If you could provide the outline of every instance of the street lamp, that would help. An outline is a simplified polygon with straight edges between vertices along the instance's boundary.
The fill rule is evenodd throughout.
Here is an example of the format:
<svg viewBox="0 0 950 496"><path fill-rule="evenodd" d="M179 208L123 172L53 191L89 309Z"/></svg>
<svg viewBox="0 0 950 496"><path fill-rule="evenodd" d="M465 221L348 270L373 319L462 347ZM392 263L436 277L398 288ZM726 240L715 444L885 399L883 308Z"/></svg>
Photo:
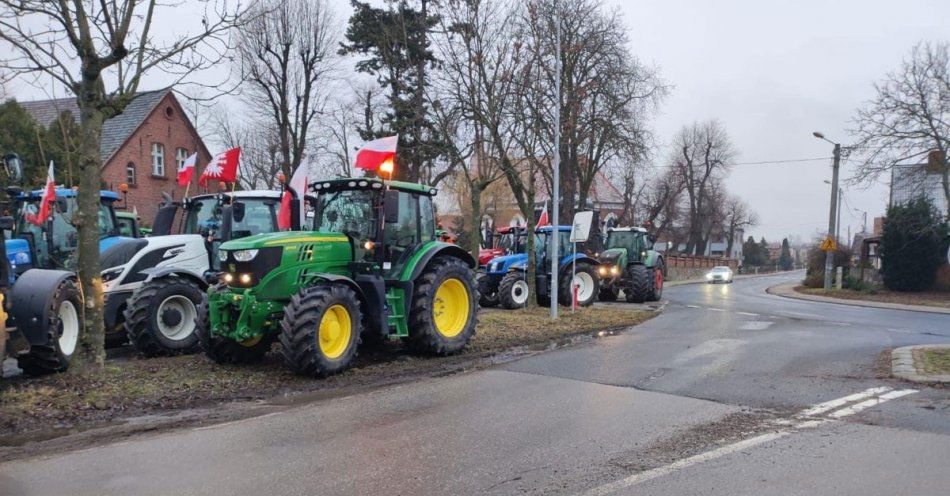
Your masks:
<svg viewBox="0 0 950 496"><path fill-rule="evenodd" d="M834 146L833 153L833 170L828 232L826 240L834 239L835 235L836 219L836 209L838 201L838 185L841 145L826 138L823 133L816 131L812 135L819 139L829 142ZM824 289L831 289L832 283L832 272L834 269L834 250L828 249L826 253L824 280ZM826 245L826 249L831 247Z"/></svg>

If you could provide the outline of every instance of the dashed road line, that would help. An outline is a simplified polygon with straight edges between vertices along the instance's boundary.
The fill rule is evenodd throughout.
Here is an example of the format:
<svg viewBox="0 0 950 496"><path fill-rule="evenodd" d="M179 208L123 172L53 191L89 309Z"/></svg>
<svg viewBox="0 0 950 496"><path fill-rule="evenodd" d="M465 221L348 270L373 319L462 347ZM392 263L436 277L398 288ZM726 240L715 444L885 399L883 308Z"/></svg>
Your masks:
<svg viewBox="0 0 950 496"><path fill-rule="evenodd" d="M689 467L748 449L755 446L783 438L795 432L820 426L860 412L868 408L918 392L914 389L894 390L889 387L874 387L864 391L814 405L789 419L782 419L774 423L781 429L746 439L706 452L691 456L657 468L634 474L622 479L593 488L586 492L584 496L604 496ZM827 413L825 417L820 416Z"/></svg>

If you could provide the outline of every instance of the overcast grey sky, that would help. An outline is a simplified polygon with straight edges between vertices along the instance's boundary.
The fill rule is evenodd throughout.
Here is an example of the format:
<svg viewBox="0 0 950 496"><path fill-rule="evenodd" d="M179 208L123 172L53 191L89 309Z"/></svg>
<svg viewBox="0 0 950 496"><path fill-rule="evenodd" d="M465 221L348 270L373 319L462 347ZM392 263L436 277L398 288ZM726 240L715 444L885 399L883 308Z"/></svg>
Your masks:
<svg viewBox="0 0 950 496"><path fill-rule="evenodd" d="M622 0L616 2L630 30L632 49L642 60L660 66L663 76L675 86L654 125L661 145L665 145L684 123L716 117L725 124L744 162L823 157L831 157L831 145L810 136L816 129L846 145L850 139L846 132L856 107L873 96L872 82L896 67L917 40L950 40L950 1L747 1L672 1ZM784 165L736 166L727 183L730 190L742 196L760 214L761 223L749 232L773 241L794 233L807 238L827 225L830 187L822 182L831 176L830 160ZM846 186L845 198L853 208L868 211L869 230L872 217L882 215L887 201L886 184L864 190ZM853 231L860 229L860 213L842 209L842 234L850 223ZM842 176L849 176L851 168L845 163Z"/></svg>
<svg viewBox="0 0 950 496"><path fill-rule="evenodd" d="M620 10L628 27L632 51L644 62L659 66L662 76L675 87L653 123L660 147L655 163L662 165L669 154L666 145L681 125L717 117L726 127L740 153L739 163L831 156L831 145L810 136L815 129L844 144L850 142L846 130L856 107L873 96L872 82L896 67L918 40L950 40L950 1L926 0L885 1L693 0L605 0ZM776 242L788 234L808 238L827 226L830 187L822 182L830 177L830 159L781 165L735 166L727 183L730 190L744 198L761 216L761 223L749 232ZM869 227L874 216L882 215L887 201L887 186L880 184L865 190L846 186L842 234L849 223L855 232L861 225L860 210L868 211ZM169 32L187 28L180 19L200 19L200 3L192 2L156 19ZM50 94L21 83L10 88L19 99L43 98ZM342 28L351 11L348 0L331 0ZM145 90L169 84L158 72L142 85ZM850 176L850 166L845 162L842 177ZM61 90L52 95L64 96Z"/></svg>

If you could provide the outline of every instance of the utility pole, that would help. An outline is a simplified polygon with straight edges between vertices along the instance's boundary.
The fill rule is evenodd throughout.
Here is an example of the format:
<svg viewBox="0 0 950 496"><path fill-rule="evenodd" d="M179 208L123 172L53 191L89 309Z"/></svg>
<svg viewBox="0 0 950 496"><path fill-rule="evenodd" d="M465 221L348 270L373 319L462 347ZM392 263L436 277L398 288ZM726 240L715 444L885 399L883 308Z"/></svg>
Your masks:
<svg viewBox="0 0 950 496"><path fill-rule="evenodd" d="M559 206L560 194L559 189L560 173L560 125L561 71L561 34L559 1L554 0L556 29L555 74L554 140L552 161L553 169L553 192L551 196L552 204L552 230L550 238L551 243L550 250L551 257L550 278L550 316L552 320L556 320L558 315L558 265L559 259L558 254L559 228Z"/></svg>
<svg viewBox="0 0 950 496"><path fill-rule="evenodd" d="M838 200L838 190L839 172L841 145L835 142L833 156L833 171L830 206L829 221L828 238L830 238L835 234L836 226L836 208ZM835 250L827 250L826 255L824 278L824 289L829 290L832 288L832 284L834 268L834 260Z"/></svg>
<svg viewBox="0 0 950 496"><path fill-rule="evenodd" d="M862 233L867 233L867 211L863 211L863 216Z"/></svg>
<svg viewBox="0 0 950 496"><path fill-rule="evenodd" d="M841 216L841 211L843 195L843 191L839 190L838 193L837 211L836 216L836 220L835 237L836 243L840 243L840 238Z"/></svg>

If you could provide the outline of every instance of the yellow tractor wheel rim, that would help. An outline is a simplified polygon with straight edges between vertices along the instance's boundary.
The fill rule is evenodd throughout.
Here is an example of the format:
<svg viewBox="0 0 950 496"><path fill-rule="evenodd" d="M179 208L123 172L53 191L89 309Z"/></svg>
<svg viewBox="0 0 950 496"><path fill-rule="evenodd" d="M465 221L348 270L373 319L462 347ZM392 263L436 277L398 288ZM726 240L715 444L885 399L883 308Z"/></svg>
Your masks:
<svg viewBox="0 0 950 496"><path fill-rule="evenodd" d="M469 318L470 302L468 290L461 280L451 278L442 282L436 291L433 304L433 317L436 329L441 335L451 338L460 334L465 328Z"/></svg>
<svg viewBox="0 0 950 496"><path fill-rule="evenodd" d="M340 357L347 349L350 343L352 330L350 314L344 306L336 304L327 309L320 321L318 339L321 352L327 357L333 359Z"/></svg>
<svg viewBox="0 0 950 496"><path fill-rule="evenodd" d="M258 344L262 339L264 335L259 335L252 338L247 339L242 341L238 341L239 344L245 347L252 347Z"/></svg>

